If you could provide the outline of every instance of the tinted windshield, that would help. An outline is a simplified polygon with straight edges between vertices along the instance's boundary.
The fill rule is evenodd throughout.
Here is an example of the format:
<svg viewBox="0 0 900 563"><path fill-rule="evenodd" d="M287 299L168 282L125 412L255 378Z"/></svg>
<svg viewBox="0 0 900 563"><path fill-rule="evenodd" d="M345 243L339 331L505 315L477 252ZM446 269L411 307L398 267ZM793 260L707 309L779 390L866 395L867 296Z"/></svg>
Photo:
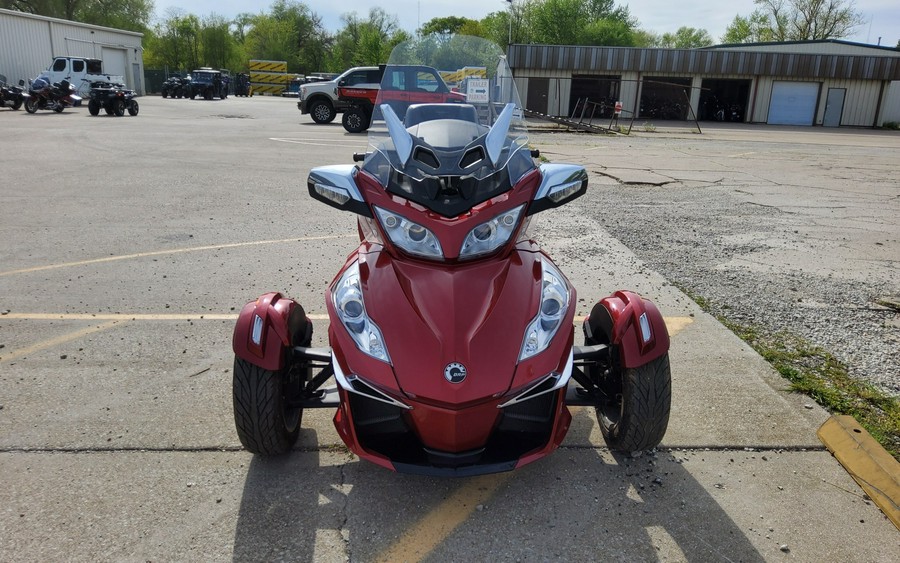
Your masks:
<svg viewBox="0 0 900 563"><path fill-rule="evenodd" d="M196 82L212 82L217 73L205 72L199 71L195 71L192 76L193 76L192 80Z"/></svg>
<svg viewBox="0 0 900 563"><path fill-rule="evenodd" d="M427 37L400 44L393 51L384 71L369 132L369 154L362 168L377 177L388 191L420 203L443 215L454 216L509 189L525 174L535 168L528 146L528 139L517 90L504 53L497 45L485 39L458 35L447 41ZM391 137L391 122L403 127L394 129Z"/></svg>

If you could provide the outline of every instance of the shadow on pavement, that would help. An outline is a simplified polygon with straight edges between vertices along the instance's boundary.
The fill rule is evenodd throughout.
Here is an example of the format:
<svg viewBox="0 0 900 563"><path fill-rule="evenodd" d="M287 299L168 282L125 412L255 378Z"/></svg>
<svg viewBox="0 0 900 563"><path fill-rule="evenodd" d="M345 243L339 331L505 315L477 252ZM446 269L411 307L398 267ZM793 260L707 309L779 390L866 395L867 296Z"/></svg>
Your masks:
<svg viewBox="0 0 900 563"><path fill-rule="evenodd" d="M375 560L388 554L402 559L522 561L537 560L612 560L761 561L765 560L730 516L670 452L648 453L639 457L612 455L607 450L586 446L595 421L592 410L576 411L567 444L548 458L514 472L476 478L447 479L395 474L364 461L321 466L320 458L333 454L296 451L280 459L254 457L248 470L235 532L234 561Z"/></svg>

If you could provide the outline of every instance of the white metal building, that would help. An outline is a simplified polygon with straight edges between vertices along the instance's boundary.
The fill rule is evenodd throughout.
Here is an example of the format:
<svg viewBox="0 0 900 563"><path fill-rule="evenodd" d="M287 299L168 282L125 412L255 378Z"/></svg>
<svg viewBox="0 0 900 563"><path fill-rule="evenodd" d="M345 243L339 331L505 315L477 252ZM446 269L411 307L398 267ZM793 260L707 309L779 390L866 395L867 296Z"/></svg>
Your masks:
<svg viewBox="0 0 900 563"><path fill-rule="evenodd" d="M717 46L703 49L656 49L580 46L512 45L509 49L509 60L528 109L552 115L572 115L599 107L608 113L612 103L621 101L625 115L646 119L712 119L724 105L735 116L734 121L771 124L876 127L888 122L900 122L900 50L828 39L820 41Z"/></svg>
<svg viewBox="0 0 900 563"><path fill-rule="evenodd" d="M9 83L16 84L20 80L33 79L50 65L55 56L71 56L102 59L104 73L124 76L127 86L140 94L144 94L143 76L142 33L114 29L4 9L0 9L0 73L6 76Z"/></svg>

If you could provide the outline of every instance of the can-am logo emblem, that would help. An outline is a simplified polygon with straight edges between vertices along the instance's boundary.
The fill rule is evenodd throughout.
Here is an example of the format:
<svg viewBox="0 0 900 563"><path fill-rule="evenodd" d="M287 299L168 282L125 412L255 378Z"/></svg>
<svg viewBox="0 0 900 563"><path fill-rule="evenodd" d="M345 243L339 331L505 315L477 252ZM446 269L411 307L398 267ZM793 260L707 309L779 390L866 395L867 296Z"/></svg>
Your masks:
<svg viewBox="0 0 900 563"><path fill-rule="evenodd" d="M467 370L463 364L456 362L452 362L445 367L444 372L444 376L448 382L455 384L461 383L466 378Z"/></svg>

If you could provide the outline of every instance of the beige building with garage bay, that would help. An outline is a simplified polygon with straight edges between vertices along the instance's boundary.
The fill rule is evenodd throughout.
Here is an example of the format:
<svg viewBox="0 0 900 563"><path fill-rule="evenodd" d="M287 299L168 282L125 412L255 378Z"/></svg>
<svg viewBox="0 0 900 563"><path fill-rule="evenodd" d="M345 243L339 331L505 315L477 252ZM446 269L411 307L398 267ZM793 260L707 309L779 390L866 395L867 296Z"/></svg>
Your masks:
<svg viewBox="0 0 900 563"><path fill-rule="evenodd" d="M900 50L835 40L803 42L725 45L699 49L657 49L581 46L511 45L507 55L526 108L543 114L581 119L610 117L616 101L622 102L622 117L646 120L697 120L766 123L776 125L882 127L885 123L900 122Z"/></svg>

